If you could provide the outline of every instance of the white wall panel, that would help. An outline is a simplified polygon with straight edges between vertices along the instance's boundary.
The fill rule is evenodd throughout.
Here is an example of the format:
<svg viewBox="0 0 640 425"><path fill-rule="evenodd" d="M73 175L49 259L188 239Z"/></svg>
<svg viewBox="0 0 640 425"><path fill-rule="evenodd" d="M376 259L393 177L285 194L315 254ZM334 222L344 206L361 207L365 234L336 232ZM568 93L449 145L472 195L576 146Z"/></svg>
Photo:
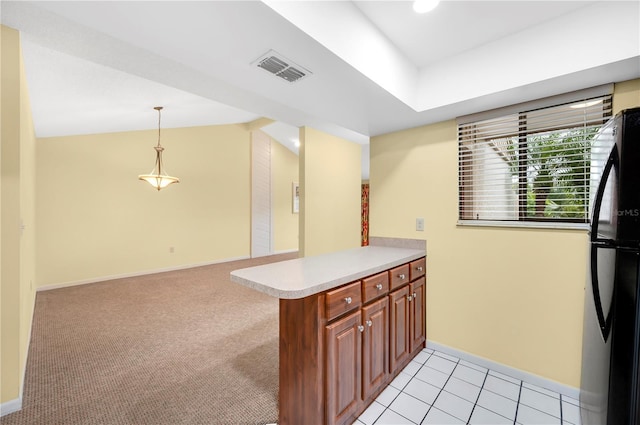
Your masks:
<svg viewBox="0 0 640 425"><path fill-rule="evenodd" d="M252 132L251 156L251 168L252 172L251 181L251 258L269 255L273 253L271 182L271 140L267 135L259 131Z"/></svg>

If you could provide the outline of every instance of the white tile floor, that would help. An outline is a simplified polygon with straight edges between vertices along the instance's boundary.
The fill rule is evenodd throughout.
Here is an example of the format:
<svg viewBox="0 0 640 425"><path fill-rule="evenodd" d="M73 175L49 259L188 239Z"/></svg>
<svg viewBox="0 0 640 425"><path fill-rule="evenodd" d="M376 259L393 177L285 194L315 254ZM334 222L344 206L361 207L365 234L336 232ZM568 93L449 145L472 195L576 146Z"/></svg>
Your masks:
<svg viewBox="0 0 640 425"><path fill-rule="evenodd" d="M424 349L390 384L358 419L353 425L490 424L494 425L503 424L540 425L545 424L580 425L579 402L574 399L436 351Z"/></svg>

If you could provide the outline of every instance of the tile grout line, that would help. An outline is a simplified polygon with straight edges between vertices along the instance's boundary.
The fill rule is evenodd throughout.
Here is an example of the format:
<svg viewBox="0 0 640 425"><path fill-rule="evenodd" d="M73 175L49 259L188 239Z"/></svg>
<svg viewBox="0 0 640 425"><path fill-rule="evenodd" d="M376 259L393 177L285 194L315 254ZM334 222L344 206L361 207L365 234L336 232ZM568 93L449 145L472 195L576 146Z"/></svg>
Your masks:
<svg viewBox="0 0 640 425"><path fill-rule="evenodd" d="M424 367L428 367L425 363L435 355L435 351L432 351L432 352L429 356L412 377L412 380L417 379L423 382L425 382L416 377L417 373ZM418 425L420 425L425 419L432 407L435 402L434 398L434 402L430 404L428 409L424 416ZM428 404L427 403L411 395L412 394L406 394L409 396L413 398L426 404ZM438 356L436 356L440 358L442 357ZM406 418L409 420L411 419ZM446 386L446 381L445 384ZM439 392L438 395L440 394ZM437 395L436 398L437 400Z"/></svg>
<svg viewBox="0 0 640 425"><path fill-rule="evenodd" d="M519 404L520 392L520 388L519 391L518 400L514 400L502 394L496 392L484 387L486 380L490 376L501 381L505 383L522 387L523 381L519 380L520 384L517 384L511 381L504 379L499 376L494 375L490 373L493 369L487 369L487 377L485 378L485 382L483 382L483 388L482 386L481 391L485 390L490 393L503 398L510 401L516 402L516 417L514 417L514 424L517 416L517 411ZM479 406L493 413L506 419L510 418L506 416L489 408L484 406Z"/></svg>
<svg viewBox="0 0 640 425"><path fill-rule="evenodd" d="M380 418L387 410L391 410L395 413L398 413L390 409L391 404L398 398L400 394L404 393L404 388L409 384L407 383L411 381L410 380L401 388L403 389L399 389L395 387L392 387L399 390L398 394L389 403L387 407L383 405L384 409L382 411L378 416L373 422L372 425L375 425ZM375 398L373 402L377 402L377 397ZM389 383L388 386L391 386L391 383ZM382 404L378 402L378 403L382 405ZM399 372L402 373L402 372L403 371ZM410 378L413 379L413 378L414 377Z"/></svg>
<svg viewBox="0 0 640 425"><path fill-rule="evenodd" d="M528 405L529 404L522 403L522 404L530 409L531 409L544 414L552 417L556 419L560 419L562 422L562 406L560 406L560 417L559 417L554 414L544 410L539 409L539 408ZM534 391L536 391L526 387L524 388ZM547 395L542 393L538 392L536 393L540 394ZM520 401L518 401L518 405L520 405ZM550 397L554 399L556 398L552 397ZM549 397L551 396L546 395Z"/></svg>
<svg viewBox="0 0 640 425"><path fill-rule="evenodd" d="M438 398L451 378L456 367L459 365L460 360L458 357L458 359L455 363L454 367L447 378L447 379L438 393L438 395L434 398L433 402L427 411L421 422L422 424L433 407L434 408L435 408L435 404ZM451 360L446 358L435 355L440 358L451 361ZM449 412L443 412L450 416L454 417L454 416L448 413ZM428 367L430 366L426 366L426 361L424 365L424 367ZM437 351L434 350L434 355Z"/></svg>
<svg viewBox="0 0 640 425"><path fill-rule="evenodd" d="M398 394L390 400L387 406L380 403L384 408L371 425L375 425L383 414L388 410L390 410L413 423L413 421L395 410L391 409L391 405L396 401L400 394L404 394L417 401L427 404L424 400L407 393L404 390L412 380L417 379L430 385L430 383L416 377L421 368L427 367L441 373L445 373L440 370L427 365L428 361L435 356L437 358L449 361L454 364L453 370L447 374L447 378L428 408L420 423L424 422L429 413L434 409L441 411L459 420L459 418L434 406L444 391L456 397L461 397L457 394L444 389L453 377L453 374L458 366L465 366L478 371L478 369L462 364L460 358L440 356L438 351L432 350L425 361L421 363L419 368L412 374L406 373L410 378L402 388L392 387L398 391ZM491 374L491 370L484 367L485 371L483 380L470 412L469 416L466 421L466 424L470 424L471 418L477 407L482 393L485 389L491 393L509 400L514 400L485 387L489 375L505 383L515 384L514 382L499 376ZM525 381L519 380L518 396L516 402L516 409L513 424L517 425L518 414L522 403L522 399L523 387L540 395L552 398L554 397L545 392L539 391L535 388L530 388ZM566 397L562 394L557 392L560 411L559 418L549 412L527 405L527 407L541 413L555 417L560 420L560 424L564 424L563 399ZM504 416L490 409L487 409L491 412L500 416ZM552 392L543 387L539 388ZM462 381L474 385L466 380ZM463 397L462 399L471 402ZM452 358L456 358L455 362Z"/></svg>
<svg viewBox="0 0 640 425"><path fill-rule="evenodd" d="M406 419L410 421L410 419L397 412L393 411L395 410L390 409L391 404L402 394L404 393L404 388L414 379L417 372L415 374L411 375L411 379L400 389L393 387L394 388L399 390L399 393L390 401L388 406L384 406L383 410L373 422L372 425L375 425L376 423L380 418L387 410L391 410L393 412L398 414ZM433 354L433 350L432 353L426 353L429 354L429 355L425 361L418 370L419 371L426 363ZM414 397L410 394L406 394L409 396L417 400L422 401ZM377 396L376 398L373 402L377 402ZM391 387L391 382L387 385ZM402 372L403 371L399 372L402 373ZM379 403L379 404L383 405L380 403ZM428 414L428 409L427 412Z"/></svg>
<svg viewBox="0 0 640 425"><path fill-rule="evenodd" d="M523 381L521 379L520 384L520 386L517 403L516 408L516 410L514 420L514 425L516 424L518 416L518 412L520 405L521 394L522 394Z"/></svg>
<svg viewBox="0 0 640 425"><path fill-rule="evenodd" d="M447 377L441 388L439 388L436 396L419 423L424 422L429 413L435 408L435 409L458 419L458 417L435 407L435 404L441 396L443 391L468 402L473 403L469 416L466 421L466 424L470 424L472 415L475 411L482 393L485 389L494 395L502 397L508 400L514 400L502 394L493 391L485 387L487 380L490 375L504 383L515 384L514 382L492 374L490 369L485 368L483 381L474 402L461 397L457 394L445 390L446 385L450 382L454 372L458 366L465 366L478 371L478 369L461 364L462 359L451 356L451 358L438 355L438 351L432 350L431 353L425 352L428 356L424 362L420 363L420 367L413 374L405 373L410 377L406 384L400 388L392 387L398 391L398 394L390 400L387 406L379 402L384 408L371 425L375 425L384 414L388 410L404 418L412 423L414 422L403 414L391 409L391 405L396 401L400 394L404 394L417 401L427 404L425 401L404 391L407 386L412 380L417 379L433 386L430 382L427 382L417 377L418 372L425 367L429 368L441 373L445 373L440 370L427 365L427 362L434 357L454 363L454 367L447 375ZM525 385L527 382L519 380L519 389L516 404L516 409L513 424L517 425L518 414L520 410L523 391L524 388L543 396L554 398L554 396ZM560 409L559 419L561 425L564 423L563 401L564 395L560 393L556 393L541 386L540 388L558 395L557 399ZM558 419L558 417L546 411L527 405L526 406L531 409ZM504 416L490 409L486 409L489 411L500 416ZM478 386L465 380L461 380L471 385ZM455 362L452 358L456 358Z"/></svg>
<svg viewBox="0 0 640 425"><path fill-rule="evenodd" d="M550 395L544 392L538 390L534 388L530 388L529 386L525 386L525 388L529 390L545 396L550 397L555 399L556 397ZM563 395L562 393L556 392L552 390L550 390L546 388L537 386L537 387L542 389L553 393L558 395L559 397ZM525 381L520 381L529 385L536 385Z"/></svg>
<svg viewBox="0 0 640 425"><path fill-rule="evenodd" d="M476 407L485 384L488 376L489 374L489 370L488 368L482 384L480 387L480 391L479 391L475 401L470 415L466 423L469 424L470 422Z"/></svg>
<svg viewBox="0 0 640 425"><path fill-rule="evenodd" d="M382 411L375 419L372 423L371 425L375 425L378 420L384 413L388 408L387 406L384 406L384 409ZM376 400L375 399L372 403L372 404L376 402ZM367 425L369 424L364 424ZM395 401L395 398L394 399Z"/></svg>
<svg viewBox="0 0 640 425"><path fill-rule="evenodd" d="M518 401L514 400L499 393L495 392L490 389L484 387L485 383L489 376L500 380L506 383L514 385L519 385L512 382L499 377L490 373L493 370L487 369L486 377L481 388L481 392L484 391L505 399L516 403L516 410L515 414L517 418L517 408L519 404L519 395L518 397ZM510 420L510 418L496 411L491 408L480 405L480 407L492 413L505 419ZM474 411L477 404L478 405L476 400L476 405L474 405ZM520 381L520 386L522 385L522 381ZM513 420L515 424L515 416ZM479 393L478 400L479 400L480 395ZM519 393L520 396L520 390Z"/></svg>

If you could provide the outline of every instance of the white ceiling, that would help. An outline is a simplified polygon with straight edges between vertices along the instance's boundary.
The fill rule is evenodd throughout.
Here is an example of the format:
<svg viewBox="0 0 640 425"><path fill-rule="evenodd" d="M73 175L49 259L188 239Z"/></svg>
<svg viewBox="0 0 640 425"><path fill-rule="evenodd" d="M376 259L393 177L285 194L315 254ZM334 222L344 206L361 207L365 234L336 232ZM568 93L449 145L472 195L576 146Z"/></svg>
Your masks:
<svg viewBox="0 0 640 425"><path fill-rule="evenodd" d="M409 2L387 1L362 1L354 3L374 25L418 68L423 68L461 53L514 34L524 29L538 25L593 3L588 1L557 1L551 2L529 1L450 1L424 15L413 13Z"/></svg>
<svg viewBox="0 0 640 425"><path fill-rule="evenodd" d="M291 149L299 126L309 126L366 145L369 137L524 101L611 82L640 77L640 1L444 1L432 13L415 15L408 1L204 1L186 2L152 1L58 2L0 1L1 23L21 31L25 64L37 137L148 129L157 127L156 105L163 105L163 128L249 122L264 116L276 121L263 129ZM253 62L271 48L312 73L296 83L289 83L257 67Z"/></svg>

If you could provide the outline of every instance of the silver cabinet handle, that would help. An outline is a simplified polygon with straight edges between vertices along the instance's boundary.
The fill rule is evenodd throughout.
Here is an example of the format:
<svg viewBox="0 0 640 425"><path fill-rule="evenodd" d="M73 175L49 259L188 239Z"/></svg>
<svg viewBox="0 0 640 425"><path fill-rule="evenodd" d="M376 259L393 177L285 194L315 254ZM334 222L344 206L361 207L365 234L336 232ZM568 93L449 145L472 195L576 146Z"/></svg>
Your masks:
<svg viewBox="0 0 640 425"><path fill-rule="evenodd" d="M372 325L372 321L371 320L367 320L366 323L368 326L369 327L373 326Z"/></svg>
<svg viewBox="0 0 640 425"><path fill-rule="evenodd" d="M413 299L417 298L417 295L415 291L413 294Z"/></svg>
<svg viewBox="0 0 640 425"><path fill-rule="evenodd" d="M417 269L417 271L421 272L422 270L423 272L423 267L422 266L418 266Z"/></svg>
<svg viewBox="0 0 640 425"><path fill-rule="evenodd" d="M364 326L360 325L359 324L358 329L360 332L364 332L364 328L365 330Z"/></svg>
<svg viewBox="0 0 640 425"><path fill-rule="evenodd" d="M352 303L352 299L351 297L347 297L344 299L347 304L351 304Z"/></svg>
<svg viewBox="0 0 640 425"><path fill-rule="evenodd" d="M412 300L412 295L409 295L407 298L410 303Z"/></svg>
<svg viewBox="0 0 640 425"><path fill-rule="evenodd" d="M376 287L378 290L382 290L383 286L383 285L379 283L379 284L376 285Z"/></svg>
<svg viewBox="0 0 640 425"><path fill-rule="evenodd" d="M398 277L400 280L404 280L406 276L404 275L406 274L399 274Z"/></svg>

